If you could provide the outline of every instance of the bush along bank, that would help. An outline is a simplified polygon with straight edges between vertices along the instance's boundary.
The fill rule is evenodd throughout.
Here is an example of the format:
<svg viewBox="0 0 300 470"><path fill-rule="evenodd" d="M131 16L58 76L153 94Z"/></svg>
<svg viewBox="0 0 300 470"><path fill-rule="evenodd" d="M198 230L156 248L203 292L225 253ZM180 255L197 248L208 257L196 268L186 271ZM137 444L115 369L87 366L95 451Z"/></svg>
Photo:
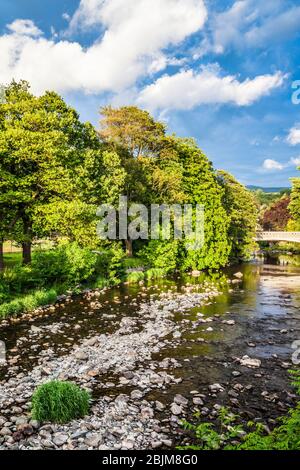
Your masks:
<svg viewBox="0 0 300 470"><path fill-rule="evenodd" d="M108 250L100 254L94 253L89 249L81 248L75 243L60 244L57 248L48 251L35 253L31 265L8 268L0 272L0 317L4 318L8 316L30 311L42 306L54 303L60 295L67 293L78 293L88 287L93 288L102 288L120 283L123 278L123 268L122 264L123 254L120 249Z"/></svg>
<svg viewBox="0 0 300 470"><path fill-rule="evenodd" d="M117 245L112 248L98 252L94 252L89 249L81 248L75 243L65 243L49 251L34 253L32 264L28 266L19 265L5 269L0 274L0 319L32 311L39 307L48 306L56 302L60 296L67 294L78 294L87 289L100 289L117 285L123 282L128 283L135 283L148 280L161 278L169 273L171 269L154 268L145 268L143 259L136 258L126 258L121 247Z"/></svg>

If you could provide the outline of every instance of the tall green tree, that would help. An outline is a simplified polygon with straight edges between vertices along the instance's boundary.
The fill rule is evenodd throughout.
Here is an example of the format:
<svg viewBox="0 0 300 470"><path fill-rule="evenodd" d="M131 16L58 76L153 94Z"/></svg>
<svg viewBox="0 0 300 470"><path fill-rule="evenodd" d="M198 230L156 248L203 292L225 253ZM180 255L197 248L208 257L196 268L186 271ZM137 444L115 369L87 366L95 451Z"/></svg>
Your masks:
<svg viewBox="0 0 300 470"><path fill-rule="evenodd" d="M240 183L230 174L225 171L221 170L217 172L218 181L224 190L223 197L223 203L229 220L228 233L228 240L231 245L230 256L231 261L245 260L249 259L255 247L254 239L257 225L258 213L258 208L256 203L255 196Z"/></svg>
<svg viewBox="0 0 300 470"><path fill-rule="evenodd" d="M43 232L47 216L49 205L59 210L59 206L62 201L72 201L78 192L78 179L75 171L83 163L87 153L99 151L99 138L91 125L81 123L75 110L68 106L60 96L53 92L47 92L39 97L31 95L28 82L22 81L18 83L12 82L5 90L5 102L0 105L0 171L2 176L0 186L0 204L13 204L13 209L17 214L17 221L22 223L22 231L20 238L23 248L23 262L28 264L31 260L31 247L35 236Z"/></svg>
<svg viewBox="0 0 300 470"><path fill-rule="evenodd" d="M113 108L109 106L101 109L101 117L99 134L102 141L105 144L120 156L124 179L122 190L122 195L127 196L128 204L137 203L141 203L146 205L157 202L162 193L167 191L171 186L170 172L167 177L167 172L158 164L157 160L163 153L167 145L166 130L164 124L158 122L147 112L133 106L127 106L119 108ZM127 256L133 256L133 243L129 236L125 241Z"/></svg>
<svg viewBox="0 0 300 470"><path fill-rule="evenodd" d="M198 147L194 141L190 139L177 139L177 150L183 170L182 184L183 190L186 196L186 201L194 206L197 204L204 206L204 236L205 234L204 246L199 250L187 250L185 245L180 263L184 269L196 269L200 270L208 268L216 269L228 263L231 246L228 240L227 234L230 221L223 204L224 190L219 183L214 171L212 164L205 155Z"/></svg>
<svg viewBox="0 0 300 470"><path fill-rule="evenodd" d="M289 206L289 210L293 218L297 225L300 225L300 178L293 178L291 179L292 183L291 200Z"/></svg>

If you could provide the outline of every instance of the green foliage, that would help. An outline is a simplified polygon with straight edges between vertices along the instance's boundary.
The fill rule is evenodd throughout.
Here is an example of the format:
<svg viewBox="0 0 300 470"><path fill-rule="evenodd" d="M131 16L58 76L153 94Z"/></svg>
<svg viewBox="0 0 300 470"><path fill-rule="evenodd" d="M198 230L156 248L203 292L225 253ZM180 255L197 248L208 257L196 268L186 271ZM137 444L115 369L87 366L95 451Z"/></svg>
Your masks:
<svg viewBox="0 0 300 470"><path fill-rule="evenodd" d="M148 269L145 274L147 279L149 280L152 279L159 279L165 276L166 274L166 270L161 268L150 268L152 269Z"/></svg>
<svg viewBox="0 0 300 470"><path fill-rule="evenodd" d="M228 231L229 219L223 206L223 201L224 191L217 179L211 163L204 154L193 141L181 139L176 139L177 150L183 170L183 175L182 179L183 189L186 196L186 202L194 206L197 204L204 206L204 225L205 239L203 247L199 250L187 250L186 242L180 257L179 263L182 269L198 269L200 270L209 268L216 269L226 265L229 260L229 256L231 247L226 235Z"/></svg>
<svg viewBox="0 0 300 470"><path fill-rule="evenodd" d="M145 276L144 272L138 271L135 271L128 273L126 278L127 282L132 283L136 283L144 280Z"/></svg>
<svg viewBox="0 0 300 470"><path fill-rule="evenodd" d="M6 269L0 272L0 301L4 302L15 296L20 296L35 289L48 288L51 286L61 285L66 289L73 288L78 284L83 282L91 278L96 271L97 254L93 253L89 250L84 248L80 248L75 242L71 244L64 244L54 249L47 251L35 252L33 261L31 266L23 266L17 265L14 267Z"/></svg>
<svg viewBox="0 0 300 470"><path fill-rule="evenodd" d="M131 257L133 258L128 258L124 259L123 264L124 262L124 268L126 269L130 269L142 267L144 266L144 262L141 258L135 257Z"/></svg>
<svg viewBox="0 0 300 470"><path fill-rule="evenodd" d="M117 284L121 282L124 277L125 273L125 269L124 262L125 254L120 243L116 242L109 244L109 246L99 252L97 260L96 271L97 275L104 278L108 280L110 284Z"/></svg>
<svg viewBox="0 0 300 470"><path fill-rule="evenodd" d="M140 253L141 260L148 270L146 277L155 277L173 272L177 269L184 271L192 269L216 269L227 265L231 260L248 256L253 235L254 219L253 200L245 188L224 172L217 175L211 163L194 141L167 135L165 125L157 121L146 111L130 106L115 109L111 107L103 107L99 133L91 124L80 122L78 114L56 93L48 92L39 97L32 95L27 82L11 83L5 90L5 98L0 105L0 243L8 239L23 245L24 261L31 262L29 250L33 241L42 237L58 240L65 239L67 243L49 251L36 254L28 270L17 269L0 276L0 300L7 301L14 295L19 296L36 289L59 285L74 289L78 284L86 281L99 286L118 283L125 279L125 272L131 265L124 263L124 247L121 242L98 240L96 233L96 209L102 202L117 206L121 194L128 196L128 205L139 203L146 205L168 203L203 205L205 212L205 240L202 249L189 250L189 240L169 240L133 241L128 238L125 243L128 256L132 255L132 247ZM0 254L0 271L3 266L3 258ZM132 273L131 279L142 275Z"/></svg>
<svg viewBox="0 0 300 470"><path fill-rule="evenodd" d="M220 449L221 444L222 440L220 436L216 431L212 429L214 424L208 423L202 423L196 426L192 425L187 422L182 423L184 429L194 432L195 436L199 442L199 444L192 446L187 446L186 449L203 450L216 450Z"/></svg>
<svg viewBox="0 0 300 470"><path fill-rule="evenodd" d="M171 272L175 270L177 265L178 249L178 241L174 240L150 240L148 244L138 252L138 256L142 259L144 264L152 268L156 268L162 270L165 274Z"/></svg>
<svg viewBox="0 0 300 470"><path fill-rule="evenodd" d="M73 228L78 230L79 215L85 212L81 209L79 213L72 201L80 189L78 168L83 165L88 154L100 152L100 143L95 130L91 125L81 123L75 110L68 106L59 95L53 92L47 92L39 97L31 95L28 82L21 81L20 83L12 82L5 90L5 102L0 104L0 171L2 176L0 186L0 213L4 212L8 214L8 221L4 224L5 236L13 233L14 240L24 243L30 244L34 237L59 228L62 234L67 227L69 231ZM65 223L63 217L55 217L55 213L66 216L72 220L71 226ZM81 217L81 232L85 226L85 217ZM62 206L69 208L62 212ZM62 221L58 228L58 221Z"/></svg>
<svg viewBox="0 0 300 470"><path fill-rule="evenodd" d="M21 294L32 289L33 288L38 286L41 287L41 283L38 274L34 274L34 273L31 267L25 266L16 265L15 267L0 272L0 300L4 301L17 294Z"/></svg>
<svg viewBox="0 0 300 470"><path fill-rule="evenodd" d="M147 156L155 154L160 150L165 133L165 127L162 123L155 121L148 112L133 106L125 106L117 109L110 106L106 106L101 109L102 118L100 124L100 134L103 140L113 144L115 148L122 147L134 157Z"/></svg>
<svg viewBox="0 0 300 470"><path fill-rule="evenodd" d="M14 300L2 303L0 306L0 317L4 318L9 316L31 311L38 307L50 304L55 302L58 294L56 289L52 288L47 290L46 289L38 290L34 291L32 294L28 294L23 296L14 298Z"/></svg>
<svg viewBox="0 0 300 470"><path fill-rule="evenodd" d="M284 195L289 194L288 190L280 192L271 192L269 193L265 192L261 189L257 189L253 191L251 191L256 199L259 206L263 206L266 208L268 207L277 200Z"/></svg>
<svg viewBox="0 0 300 470"><path fill-rule="evenodd" d="M293 218L296 223L300 224L300 178L293 178L292 180L292 184L291 201L289 206L289 210Z"/></svg>
<svg viewBox="0 0 300 470"><path fill-rule="evenodd" d="M89 411L91 397L89 392L80 388L76 385L70 382L52 381L39 386L34 393L32 397L32 418L40 422L48 421L56 423L66 423L74 419L84 417Z"/></svg>
<svg viewBox="0 0 300 470"><path fill-rule="evenodd" d="M32 264L32 270L37 273L41 283L45 285L53 284L57 282L61 283L65 283L67 287L73 287L77 284L87 280L94 274L97 260L97 255L86 248L79 247L77 243L67 243L59 245L57 248L46 252L36 252Z"/></svg>
<svg viewBox="0 0 300 470"><path fill-rule="evenodd" d="M228 229L228 239L231 245L230 258L232 261L249 260L256 246L254 241L257 223L258 213L258 209L253 194L242 185L231 175L224 171L217 171L218 179L221 185L224 189L223 203L230 221Z"/></svg>

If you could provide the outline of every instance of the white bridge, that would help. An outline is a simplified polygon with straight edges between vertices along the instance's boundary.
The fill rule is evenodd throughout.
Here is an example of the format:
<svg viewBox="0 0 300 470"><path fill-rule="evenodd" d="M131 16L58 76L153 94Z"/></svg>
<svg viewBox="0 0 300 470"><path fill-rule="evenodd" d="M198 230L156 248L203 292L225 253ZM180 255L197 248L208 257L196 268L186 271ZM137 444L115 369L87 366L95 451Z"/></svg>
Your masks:
<svg viewBox="0 0 300 470"><path fill-rule="evenodd" d="M289 232L271 231L267 232L263 231L261 232L257 232L256 235L255 240L258 241L266 241L275 242L279 241L292 242L300 243L300 232Z"/></svg>

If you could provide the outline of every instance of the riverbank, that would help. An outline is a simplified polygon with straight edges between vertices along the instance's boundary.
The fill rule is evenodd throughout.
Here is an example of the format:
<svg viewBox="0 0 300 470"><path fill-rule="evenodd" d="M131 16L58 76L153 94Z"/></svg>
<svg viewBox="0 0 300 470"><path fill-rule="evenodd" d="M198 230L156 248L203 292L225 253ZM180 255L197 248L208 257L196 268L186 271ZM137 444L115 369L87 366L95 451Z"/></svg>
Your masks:
<svg viewBox="0 0 300 470"><path fill-rule="evenodd" d="M123 285L116 288L87 293L82 297L65 299L50 312L31 318L16 319L17 323L10 326L11 320L1 323L1 336L7 344L7 368L1 373L1 415L0 444L2 448L102 448L117 449L166 448L191 442L190 436L182 431L181 419L193 420L197 409L204 420L214 421L221 406L226 406L241 416L241 421L255 420L273 428L278 416L284 415L296 402L296 396L289 382L288 371L291 367L292 342L298 337L299 317L298 297L291 288L272 289L264 283L265 269L270 275L269 266L248 265L240 268L245 276L237 282L217 284L190 277L183 282L165 279L140 285ZM91 413L87 418L62 426L31 422L29 414L30 398L36 385L54 378L70 379L92 390L93 402Z"/></svg>

